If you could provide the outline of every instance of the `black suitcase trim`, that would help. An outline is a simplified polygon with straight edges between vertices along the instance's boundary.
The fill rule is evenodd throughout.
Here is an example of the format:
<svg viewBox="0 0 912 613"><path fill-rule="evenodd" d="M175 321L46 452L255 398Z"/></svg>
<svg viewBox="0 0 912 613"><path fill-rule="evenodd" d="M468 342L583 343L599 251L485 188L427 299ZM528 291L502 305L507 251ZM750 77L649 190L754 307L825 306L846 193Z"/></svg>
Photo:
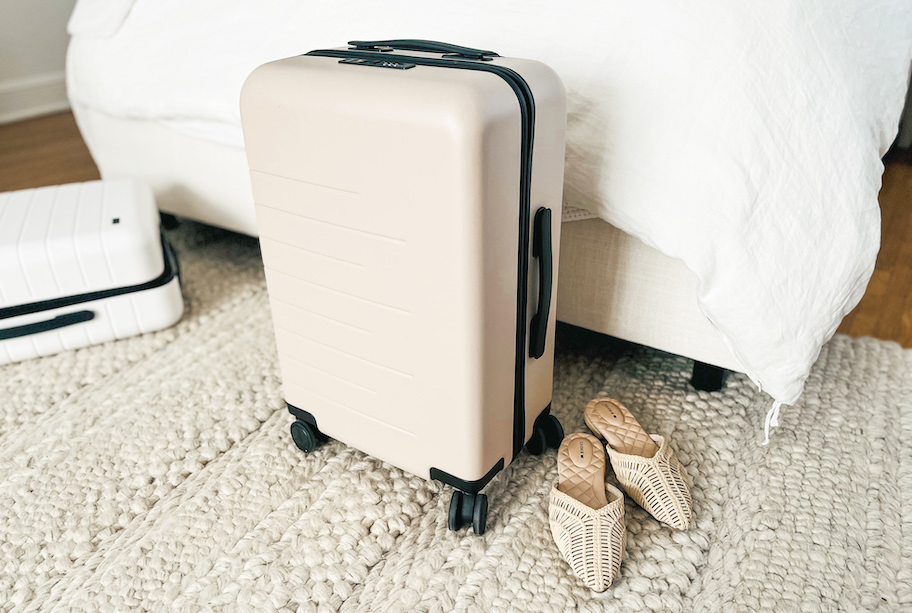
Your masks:
<svg viewBox="0 0 912 613"><path fill-rule="evenodd" d="M163 272L156 279L140 284L109 289L23 304L0 309L0 320L36 313L131 293L144 291L163 286L180 276L179 263L175 251L166 237L163 230L160 230L164 263Z"/></svg>
<svg viewBox="0 0 912 613"><path fill-rule="evenodd" d="M430 470L430 478L451 486L457 489L470 494L476 494L488 484L505 466L505 461L502 457L482 478L474 481L466 481L433 467Z"/></svg>
<svg viewBox="0 0 912 613"><path fill-rule="evenodd" d="M525 367L527 351L526 346L526 330L530 236L532 165L535 117L534 98L530 87L520 75L509 68L471 59L441 59L355 50L342 50L331 49L312 51L304 55L310 56L342 59L357 58L389 62L393 58L418 65L481 71L493 73L501 77L510 85L517 97L521 113L521 150L518 272L517 285L517 321L514 390L513 431L513 455L510 462L520 454L526 441L525 422Z"/></svg>
<svg viewBox="0 0 912 613"><path fill-rule="evenodd" d="M316 428L318 428L315 417L310 413L291 404L286 401L286 406L289 413L297 419L305 422Z"/></svg>

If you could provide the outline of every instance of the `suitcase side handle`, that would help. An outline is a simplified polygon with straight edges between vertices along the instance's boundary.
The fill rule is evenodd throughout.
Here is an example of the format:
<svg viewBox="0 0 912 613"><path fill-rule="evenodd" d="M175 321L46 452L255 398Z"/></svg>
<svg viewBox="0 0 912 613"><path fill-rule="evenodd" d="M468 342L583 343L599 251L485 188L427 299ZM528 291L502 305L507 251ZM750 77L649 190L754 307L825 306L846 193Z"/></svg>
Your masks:
<svg viewBox="0 0 912 613"><path fill-rule="evenodd" d="M531 320L530 331L529 356L538 360L544 354L547 335L553 284L552 221L552 213L550 209L543 207L537 210L534 218L532 252L532 256L539 259L539 291L537 311Z"/></svg>
<svg viewBox="0 0 912 613"><path fill-rule="evenodd" d="M94 311L86 310L60 315L51 319L9 328L0 329L0 341L27 336L43 332L55 330L68 326L92 320L96 315Z"/></svg>
<svg viewBox="0 0 912 613"><path fill-rule="evenodd" d="M496 52L471 48L435 41L416 39L392 39L390 40L366 41L349 41L348 44L353 46L355 50L368 51L383 51L398 50L446 54L450 57L457 57L466 59L487 60L493 57L500 57Z"/></svg>

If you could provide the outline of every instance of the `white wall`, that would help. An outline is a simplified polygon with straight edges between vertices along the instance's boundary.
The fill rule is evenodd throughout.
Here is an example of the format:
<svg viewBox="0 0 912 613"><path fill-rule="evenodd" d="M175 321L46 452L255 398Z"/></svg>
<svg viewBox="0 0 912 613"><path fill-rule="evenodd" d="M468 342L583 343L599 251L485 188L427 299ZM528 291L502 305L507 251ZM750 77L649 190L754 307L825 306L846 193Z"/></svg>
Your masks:
<svg viewBox="0 0 912 613"><path fill-rule="evenodd" d="M0 0L0 124L69 108L66 98L64 72L67 41L66 25L76 0Z"/></svg>

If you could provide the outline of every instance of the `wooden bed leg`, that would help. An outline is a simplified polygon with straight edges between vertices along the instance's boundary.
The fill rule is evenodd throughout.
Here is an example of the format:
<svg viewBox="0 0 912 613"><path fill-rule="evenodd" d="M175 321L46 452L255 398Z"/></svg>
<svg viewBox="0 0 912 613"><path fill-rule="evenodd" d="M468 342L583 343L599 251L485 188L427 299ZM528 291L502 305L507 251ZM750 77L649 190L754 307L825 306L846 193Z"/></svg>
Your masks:
<svg viewBox="0 0 912 613"><path fill-rule="evenodd" d="M713 392L721 390L724 384L727 371L723 368L697 361L694 361L693 372L690 383L697 390Z"/></svg>

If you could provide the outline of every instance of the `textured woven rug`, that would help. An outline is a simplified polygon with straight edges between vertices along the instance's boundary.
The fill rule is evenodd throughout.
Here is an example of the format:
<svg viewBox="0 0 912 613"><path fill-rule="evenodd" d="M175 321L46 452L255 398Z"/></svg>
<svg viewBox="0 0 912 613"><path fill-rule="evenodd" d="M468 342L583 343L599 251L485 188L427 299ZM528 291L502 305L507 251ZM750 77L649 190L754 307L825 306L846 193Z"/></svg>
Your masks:
<svg viewBox="0 0 912 613"><path fill-rule="evenodd" d="M759 445L769 400L741 376L731 376L723 393L694 392L687 383L691 364L687 360L565 329L559 339L554 406L567 431L583 430L582 408L589 399L603 393L625 401L648 430L668 436L692 480L696 525L683 534L661 526L628 500L628 554L616 583L601 596L579 585L559 555L547 526L547 494L556 478L554 451L538 458L524 454L486 489L491 501L488 532L483 537L446 530L448 488L404 473L334 441L306 457L290 441L259 254L254 240L191 223L173 233L181 256L188 309L183 321L167 331L0 368L0 611L127 610L432 611L767 611L909 611L912 597L912 354L893 344L838 336L824 348L800 404L785 408L768 448Z"/></svg>

